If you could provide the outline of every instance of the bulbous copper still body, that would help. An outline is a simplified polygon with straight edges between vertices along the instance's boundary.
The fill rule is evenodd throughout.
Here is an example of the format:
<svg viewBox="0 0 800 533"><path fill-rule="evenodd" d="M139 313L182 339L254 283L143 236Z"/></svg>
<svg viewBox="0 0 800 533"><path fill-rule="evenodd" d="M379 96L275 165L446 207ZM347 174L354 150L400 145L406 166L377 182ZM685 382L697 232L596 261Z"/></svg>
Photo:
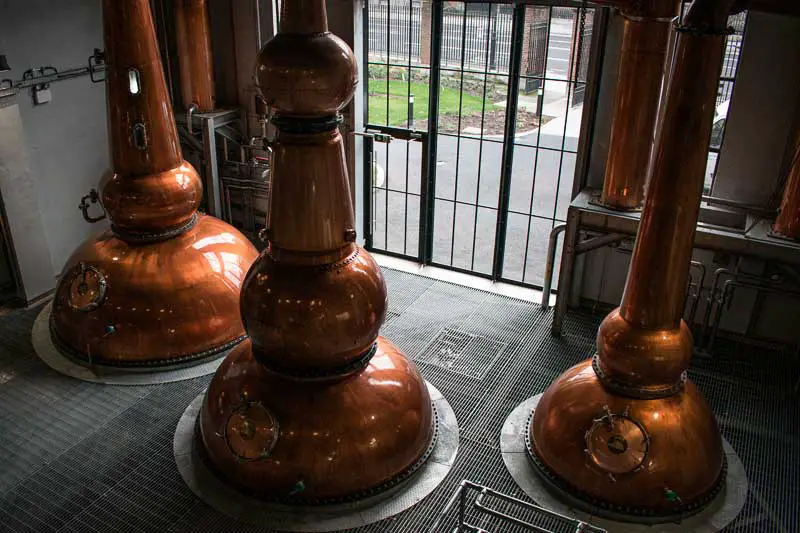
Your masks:
<svg viewBox="0 0 800 533"><path fill-rule="evenodd" d="M209 386L199 418L199 437L206 462L223 480L242 491L267 501L312 505L351 501L380 493L409 478L425 463L435 444L436 419L427 388L414 364L378 333L387 309L387 288L379 268L370 255L356 244L354 216L338 113L352 98L357 82L356 60L347 45L328 31L324 0L292 0L283 3L280 33L263 48L258 60L258 80L264 100L274 109L278 135L273 148L268 245L248 273L241 296L241 315L251 340L237 347L225 360Z"/></svg>
<svg viewBox="0 0 800 533"><path fill-rule="evenodd" d="M201 181L195 169L183 160L167 92L148 0L104 1L109 129L114 173L104 180L100 196L112 228L82 244L68 260L56 290L50 324L53 340L62 352L85 364L154 368L188 364L214 356L246 338L238 309L239 293L246 273L258 254L255 248L244 236L228 224L197 212L203 193Z"/></svg>
<svg viewBox="0 0 800 533"><path fill-rule="evenodd" d="M678 29L677 46L668 84L663 120L659 128L648 193L621 307L605 318L598 332L595 358L566 371L546 391L532 415L528 431L528 453L537 471L559 492L592 513L617 519L650 522L673 521L704 508L722 488L726 471L721 436L713 413L686 373L692 354L692 334L681 318L706 163L705 147L709 143L730 2L696 0Z"/></svg>

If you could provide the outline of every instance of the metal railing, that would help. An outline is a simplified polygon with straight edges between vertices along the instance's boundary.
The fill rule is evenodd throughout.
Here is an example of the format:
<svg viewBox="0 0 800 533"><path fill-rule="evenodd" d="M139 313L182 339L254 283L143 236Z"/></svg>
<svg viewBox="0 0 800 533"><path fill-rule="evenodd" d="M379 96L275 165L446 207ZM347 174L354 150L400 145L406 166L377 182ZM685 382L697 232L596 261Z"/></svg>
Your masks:
<svg viewBox="0 0 800 533"><path fill-rule="evenodd" d="M582 115L583 93L589 80L597 27L593 8L541 5L511 5L498 2L431 2L430 13L426 3L406 0L369 0L366 11L367 131L399 141L390 145L376 136L366 159L365 233L373 250L498 280L530 286L541 285L545 265L541 235L563 220L577 164L577 146Z"/></svg>
<svg viewBox="0 0 800 533"><path fill-rule="evenodd" d="M462 62L467 69L508 72L513 20L513 9L511 5L486 4L476 8L475 5L466 11L450 8L445 8L442 29L442 65L460 67ZM368 47L370 60L407 61L410 57L413 63L423 63L422 50L431 44L421 42L422 12L419 1L391 0L386 2L371 1L369 9L369 38ZM489 54L485 53L487 34L489 38Z"/></svg>
<svg viewBox="0 0 800 533"><path fill-rule="evenodd" d="M448 525L447 533L498 533L512 528L516 531L531 531L539 533L607 533L605 529L599 528L581 520L566 516L464 479L452 496L429 531L429 533L443 533L446 521ZM453 522L451 514L457 504L457 510L455 530L449 525Z"/></svg>
<svg viewBox="0 0 800 533"><path fill-rule="evenodd" d="M369 6L369 27L368 50L371 59L379 59L407 60L410 52L412 61L417 63L421 62L421 32L422 16L419 2L410 2L406 0L396 0L384 3L372 0Z"/></svg>

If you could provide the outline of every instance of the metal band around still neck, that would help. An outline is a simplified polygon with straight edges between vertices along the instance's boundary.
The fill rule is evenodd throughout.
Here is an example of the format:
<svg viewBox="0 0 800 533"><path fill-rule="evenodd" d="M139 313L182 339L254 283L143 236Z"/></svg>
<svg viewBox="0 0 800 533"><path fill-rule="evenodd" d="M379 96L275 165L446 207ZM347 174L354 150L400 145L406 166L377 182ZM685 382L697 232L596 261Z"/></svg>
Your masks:
<svg viewBox="0 0 800 533"><path fill-rule="evenodd" d="M115 235L122 240L134 244L147 244L159 242L171 239L188 231L195 227L199 218L197 213L194 213L192 217L184 224L173 229L162 232L130 232L123 230L112 224L112 230Z"/></svg>
<svg viewBox="0 0 800 533"><path fill-rule="evenodd" d="M270 122L282 133L298 135L307 135L330 132L337 129L343 122L343 117L339 114L320 117L300 117L280 115L275 115Z"/></svg>

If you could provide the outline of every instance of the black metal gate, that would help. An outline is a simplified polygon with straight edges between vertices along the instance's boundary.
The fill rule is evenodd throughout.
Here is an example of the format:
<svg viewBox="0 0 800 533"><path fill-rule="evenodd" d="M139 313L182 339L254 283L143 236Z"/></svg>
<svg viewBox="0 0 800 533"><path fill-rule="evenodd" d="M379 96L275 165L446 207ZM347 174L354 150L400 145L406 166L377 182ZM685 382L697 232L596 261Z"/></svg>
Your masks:
<svg viewBox="0 0 800 533"><path fill-rule="evenodd" d="M543 278L548 235L553 226L565 218L576 170L578 138L595 11L567 0L562 7L527 5L523 3L425 0L368 0L365 15L366 77L365 210L365 241L371 250L513 283L538 286Z"/></svg>

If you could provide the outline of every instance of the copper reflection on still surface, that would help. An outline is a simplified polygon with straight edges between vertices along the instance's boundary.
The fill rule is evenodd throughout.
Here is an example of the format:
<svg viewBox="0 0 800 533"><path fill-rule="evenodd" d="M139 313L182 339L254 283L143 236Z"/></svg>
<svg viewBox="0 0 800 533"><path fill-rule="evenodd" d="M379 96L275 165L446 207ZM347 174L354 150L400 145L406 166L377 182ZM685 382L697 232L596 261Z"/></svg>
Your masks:
<svg viewBox="0 0 800 533"><path fill-rule="evenodd" d="M158 367L183 364L209 357L241 341L245 335L238 310L240 290L247 272L258 252L237 230L222 221L196 213L202 197L202 185L196 170L182 159L158 53L152 17L147 0L104 1L108 89L109 127L114 172L102 184L102 200L113 228L79 246L67 262L55 293L51 322L52 337L61 350L87 364Z"/></svg>
<svg viewBox="0 0 800 533"><path fill-rule="evenodd" d="M340 109L352 98L357 82L356 61L349 47L327 31L324 0L284 1L280 33L262 49L258 62L258 80L264 99L275 111L274 123L279 131L273 150L268 246L250 270L241 295L241 314L250 339L226 358L209 386L199 418L203 455L214 471L231 485L265 500L297 504L323 504L355 500L382 492L410 477L424 464L435 442L435 415L425 383L412 362L379 334L387 309L387 288L380 269L371 256L355 243L355 223L342 138L338 129Z"/></svg>
<svg viewBox="0 0 800 533"><path fill-rule="evenodd" d="M772 227L772 231L775 236L795 240L800 240L800 130L796 134L795 147L791 164L784 190L783 197L778 217Z"/></svg>
<svg viewBox="0 0 800 533"><path fill-rule="evenodd" d="M188 109L192 105L197 106L197 112L209 112L215 110L216 104L214 81L213 57L210 25L207 0L175 0L174 8L176 41L180 75L181 94L184 107Z"/></svg>
<svg viewBox="0 0 800 533"><path fill-rule="evenodd" d="M631 210L640 208L644 199L645 185L652 146L670 31L670 21L677 13L677 3L673 0L668 0L652 7L654 11L645 16L628 17L623 10L623 36L613 116L609 152L600 204L614 209Z"/></svg>
<svg viewBox="0 0 800 533"><path fill-rule="evenodd" d="M530 419L528 452L536 468L558 491L565 492L592 512L625 520L654 522L674 520L703 508L719 491L726 476L722 442L714 415L696 387L685 376L692 354L692 336L681 316L706 163L705 147L709 141L725 37L729 3L696 0L678 29L677 48L668 83L663 120L659 127L650 185L621 307L610 314L599 327L596 357L565 372L546 391Z"/></svg>

